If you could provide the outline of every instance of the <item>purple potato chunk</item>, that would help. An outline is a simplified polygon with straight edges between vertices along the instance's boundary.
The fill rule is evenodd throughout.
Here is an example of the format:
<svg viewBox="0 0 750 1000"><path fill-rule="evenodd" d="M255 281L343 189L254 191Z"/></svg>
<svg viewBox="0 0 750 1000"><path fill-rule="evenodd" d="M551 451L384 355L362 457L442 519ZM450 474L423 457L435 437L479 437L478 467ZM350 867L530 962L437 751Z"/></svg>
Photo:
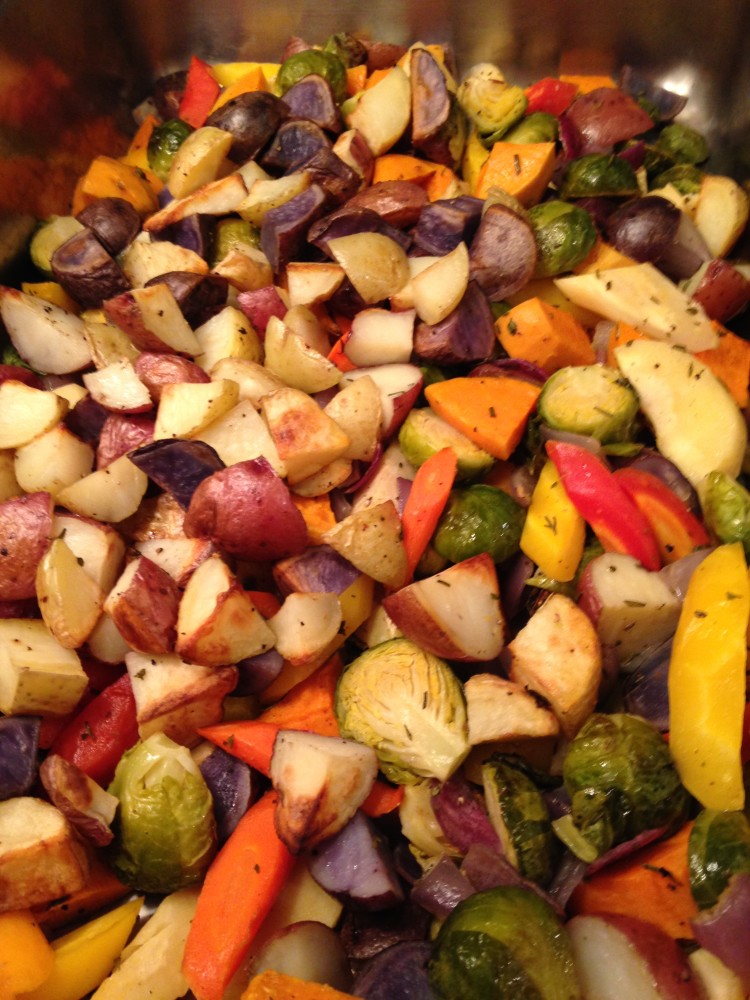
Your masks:
<svg viewBox="0 0 750 1000"><path fill-rule="evenodd" d="M156 81L152 93L153 100L160 118L165 121L178 117L179 110L186 87L187 77L187 70L178 70L161 77Z"/></svg>
<svg viewBox="0 0 750 1000"><path fill-rule="evenodd" d="M311 183L320 186L325 192L331 205L340 205L346 202L358 189L360 182L358 174L337 155L332 149L326 147L319 149L307 160L301 164L300 168L310 175Z"/></svg>
<svg viewBox="0 0 750 1000"><path fill-rule="evenodd" d="M282 594L288 595L293 592L312 592L341 594L362 575L352 564L328 545L319 545L311 548L300 554L278 562L273 569L274 579Z"/></svg>
<svg viewBox="0 0 750 1000"><path fill-rule="evenodd" d="M608 218L605 224L605 236L619 252L639 262L657 262L666 252L674 240L679 226L681 214L679 209L666 199L657 195L649 195L631 200L614 211Z"/></svg>
<svg viewBox="0 0 750 1000"><path fill-rule="evenodd" d="M342 126L341 114L330 85L325 78L317 74L308 74L284 92L283 100L294 117L312 122L324 130L336 134L340 133Z"/></svg>
<svg viewBox="0 0 750 1000"><path fill-rule="evenodd" d="M72 236L56 249L51 258L51 269L55 278L65 290L84 308L98 308L107 299L129 290L130 284L114 258L105 248L91 229L84 229Z"/></svg>
<svg viewBox="0 0 750 1000"><path fill-rule="evenodd" d="M174 243L183 248L192 251L206 260L209 251L213 226L213 218L203 215L192 215L164 228L152 233L152 240L161 240Z"/></svg>
<svg viewBox="0 0 750 1000"><path fill-rule="evenodd" d="M297 170L319 150L331 148L331 141L319 126L312 122L299 119L286 120L278 129L271 144L262 156L261 165L267 170L291 173Z"/></svg>
<svg viewBox="0 0 750 1000"><path fill-rule="evenodd" d="M256 791L251 768L247 764L228 753L219 747L215 747L200 763L200 771L212 795L217 831L217 839L219 846L225 843L253 801Z"/></svg>
<svg viewBox="0 0 750 1000"><path fill-rule="evenodd" d="M408 235L389 223L371 208L346 206L318 220L310 229L308 236L310 242L329 256L328 245L330 240L341 237L365 232L386 235L407 251L412 241Z"/></svg>
<svg viewBox="0 0 750 1000"><path fill-rule="evenodd" d="M424 188L412 181L401 180L380 181L359 191L350 198L347 204L348 209L363 208L374 211L386 222L398 229L405 229L417 224L423 212L429 203L428 195Z"/></svg>
<svg viewBox="0 0 750 1000"><path fill-rule="evenodd" d="M421 359L439 364L454 364L483 361L491 356L496 341L493 317L487 298L476 282L470 281L465 293L458 305L448 316L437 324L431 325L421 322L417 325L414 335L414 351Z"/></svg>
<svg viewBox="0 0 750 1000"><path fill-rule="evenodd" d="M268 211L264 216L261 227L261 248L270 262L275 274L279 272L289 260L300 259L307 244L307 234L310 227L322 214L326 200L326 194L320 186L314 184L285 203Z"/></svg>
<svg viewBox="0 0 750 1000"><path fill-rule="evenodd" d="M239 674L238 683L234 693L241 696L261 693L279 676L284 663L282 655L275 648L241 660L236 664Z"/></svg>
<svg viewBox="0 0 750 1000"><path fill-rule="evenodd" d="M232 133L233 141L228 156L235 162L242 163L254 158L267 146L289 114L289 108L281 99L270 93L263 91L254 91L240 95L228 101L209 116L205 122L206 126L216 127Z"/></svg>
<svg viewBox="0 0 750 1000"><path fill-rule="evenodd" d="M146 282L146 286L163 283L169 286L188 324L193 328L200 326L217 313L226 305L229 285L226 279L219 275L211 274L200 274L184 271L171 271L157 276Z"/></svg>
<svg viewBox="0 0 750 1000"><path fill-rule="evenodd" d="M373 824L360 810L340 832L313 850L309 862L310 873L322 888L337 898L349 903L372 910L387 909L403 901L404 895L389 851L384 841L377 833Z"/></svg>
<svg viewBox="0 0 750 1000"><path fill-rule="evenodd" d="M130 454L130 460L160 487L170 493L183 508L187 509L195 491L203 480L226 467L215 451L210 445L200 441L164 439L152 442L138 449Z"/></svg>
<svg viewBox="0 0 750 1000"><path fill-rule="evenodd" d="M534 231L530 223L507 206L496 202L487 208L469 248L470 262L470 277L475 280L491 302L497 302L519 290L532 278L536 265L538 252Z"/></svg>
<svg viewBox="0 0 750 1000"><path fill-rule="evenodd" d="M445 255L454 249L462 241L469 245L477 231L481 219L483 200L466 194L453 198L427 203L420 214L413 236L415 245L428 254L437 255Z"/></svg>
<svg viewBox="0 0 750 1000"><path fill-rule="evenodd" d="M402 942L387 949L371 960L356 976L353 989L353 995L368 1000L434 1000L434 994L430 986L427 971L427 965L430 958L432 949L428 942Z"/></svg>
<svg viewBox="0 0 750 1000"><path fill-rule="evenodd" d="M126 200L115 197L102 197L88 204L75 218L85 226L93 231L106 250L112 255L116 255L132 242L141 230L141 218L136 209Z"/></svg>
<svg viewBox="0 0 750 1000"><path fill-rule="evenodd" d="M5 800L17 796L25 795L31 788L37 776L37 756L39 744L40 719L32 716L12 716L0 719L0 800Z"/></svg>

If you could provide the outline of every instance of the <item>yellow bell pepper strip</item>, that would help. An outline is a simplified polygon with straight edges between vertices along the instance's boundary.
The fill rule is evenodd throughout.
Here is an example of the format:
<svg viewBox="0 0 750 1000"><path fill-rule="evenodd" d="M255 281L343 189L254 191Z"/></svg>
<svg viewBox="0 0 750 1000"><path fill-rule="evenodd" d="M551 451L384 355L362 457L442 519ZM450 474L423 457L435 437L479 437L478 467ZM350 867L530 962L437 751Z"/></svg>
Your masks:
<svg viewBox="0 0 750 1000"><path fill-rule="evenodd" d="M19 995L18 1000L80 1000L99 986L108 975L130 936L143 902L143 897L137 897L72 931L51 943L54 954L54 963L51 974L37 989Z"/></svg>
<svg viewBox="0 0 750 1000"><path fill-rule="evenodd" d="M53 950L31 912L27 910L17 910L0 913L0 1000L13 997L18 993L25 992L41 986L52 973L55 957Z"/></svg>
<svg viewBox="0 0 750 1000"><path fill-rule="evenodd" d="M691 794L706 808L721 810L742 810L745 800L741 755L745 706L748 621L750 617L750 582L742 543L718 546L695 570L690 580L674 640L669 669L670 749L682 782Z"/></svg>
<svg viewBox="0 0 750 1000"><path fill-rule="evenodd" d="M539 568L549 578L563 582L572 580L582 557L585 541L586 524L584 520L566 493L554 463L548 459L543 468L533 492L520 540L520 548Z"/></svg>
<svg viewBox="0 0 750 1000"><path fill-rule="evenodd" d="M612 473L598 456L577 445L564 442L548 441L546 445L547 453L555 465L567 494L581 515L590 526L606 551L612 551L631 555L647 569L654 571L661 567L661 560L656 539L646 519Z"/></svg>

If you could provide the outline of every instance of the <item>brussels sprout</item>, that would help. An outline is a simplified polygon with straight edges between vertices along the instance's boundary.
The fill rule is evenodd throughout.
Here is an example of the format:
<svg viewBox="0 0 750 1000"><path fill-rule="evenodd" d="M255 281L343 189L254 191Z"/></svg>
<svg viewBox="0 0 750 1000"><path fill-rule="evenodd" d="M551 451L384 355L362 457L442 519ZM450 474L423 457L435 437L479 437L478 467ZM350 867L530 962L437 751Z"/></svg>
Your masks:
<svg viewBox="0 0 750 1000"><path fill-rule="evenodd" d="M528 216L534 230L538 251L538 257L534 276L538 278L551 277L570 270L586 258L596 242L597 232L590 214L583 208L563 201L553 200L534 205L529 211Z"/></svg>
<svg viewBox="0 0 750 1000"><path fill-rule="evenodd" d="M511 756L496 754L485 761L481 770L486 802L491 821L502 842L507 859L526 877L543 885L551 879L555 841L548 809L541 792L526 772L524 765Z"/></svg>
<svg viewBox="0 0 750 1000"><path fill-rule="evenodd" d="M591 436L604 443L617 442L630 439L639 409L638 397L630 385L617 370L601 365L568 366L558 370L545 383L538 401L538 413L544 423L555 429Z"/></svg>
<svg viewBox="0 0 750 1000"><path fill-rule="evenodd" d="M162 182L167 180L175 153L193 131L192 127L180 118L174 118L154 127L148 143L147 154L149 167Z"/></svg>
<svg viewBox="0 0 750 1000"><path fill-rule="evenodd" d="M700 133L683 123L673 122L663 128L656 142L657 148L663 152L675 162L681 164L695 164L703 162L708 158L710 151L708 143Z"/></svg>
<svg viewBox="0 0 750 1000"><path fill-rule="evenodd" d="M344 101L347 95L347 83L346 68L340 57L332 52L319 49L307 49L294 54L282 63L276 78L275 84L277 92L281 97L291 87L305 77L314 74L323 77L330 85L337 103Z"/></svg>
<svg viewBox="0 0 750 1000"><path fill-rule="evenodd" d="M354 36L346 32L340 32L329 36L323 46L323 50L336 56L347 69L367 62L367 50L363 43Z"/></svg>
<svg viewBox="0 0 750 1000"><path fill-rule="evenodd" d="M457 92L458 102L469 120L475 125L478 133L486 145L491 145L507 132L523 115L527 105L527 99L522 88L508 84L501 70L491 63L482 63L472 68L462 81Z"/></svg>
<svg viewBox="0 0 750 1000"><path fill-rule="evenodd" d="M658 730L642 718L624 713L603 714L594 712L587 720L570 745L563 763L563 780L571 799L571 817L576 829L595 850L598 855L646 830L664 826L674 828L684 821L689 800L688 793L682 785L666 744Z"/></svg>
<svg viewBox="0 0 750 1000"><path fill-rule="evenodd" d="M213 240L212 261L214 265L219 262L234 248L243 245L249 245L256 248L260 248L260 230L247 221L237 218L224 218L217 222L214 232Z"/></svg>
<svg viewBox="0 0 750 1000"><path fill-rule="evenodd" d="M445 447L450 447L456 455L458 476L464 479L477 478L487 473L494 463L493 457L478 447L461 433L448 424L431 409L428 407L411 410L408 415L399 432L399 444L408 461L418 469L430 456Z"/></svg>
<svg viewBox="0 0 750 1000"><path fill-rule="evenodd" d="M212 798L199 769L187 748L177 744L163 733L155 733L129 750L120 761L108 791L119 799L120 803L111 863L121 880L138 891L168 893L201 880L215 852L216 837Z"/></svg>
<svg viewBox="0 0 750 1000"><path fill-rule="evenodd" d="M697 816L690 832L688 844L688 864L691 892L699 908L704 909L714 907L733 874L750 873L750 822L745 814L739 811L723 811L704 809Z"/></svg>
<svg viewBox="0 0 750 1000"><path fill-rule="evenodd" d="M354 739L375 749L385 775L401 784L415 783L422 777L432 777L444 781L455 771L469 751L467 714L462 685L445 662L404 638L396 638L382 643L366 651L346 667L337 685L335 711L342 736Z"/></svg>
<svg viewBox="0 0 750 1000"><path fill-rule="evenodd" d="M703 173L700 169L691 164L679 164L668 168L654 176L650 186L654 189L662 188L671 183L681 194L686 195L696 194L700 191Z"/></svg>
<svg viewBox="0 0 750 1000"><path fill-rule="evenodd" d="M2 344L2 351L0 355L0 364L5 365L24 368L33 371L31 367L18 353L12 343L8 342Z"/></svg>
<svg viewBox="0 0 750 1000"><path fill-rule="evenodd" d="M553 115L546 112L534 112L526 116L503 136L504 141L516 143L529 143L554 142L558 139L559 131L558 119Z"/></svg>
<svg viewBox="0 0 750 1000"><path fill-rule="evenodd" d="M503 886L476 893L459 903L444 922L436 939L428 969L430 984L438 1000L579 1000L581 996L567 932L551 905L530 890L517 887Z"/></svg>
<svg viewBox="0 0 750 1000"><path fill-rule="evenodd" d="M433 543L438 553L455 563L485 552L489 553L495 563L501 562L518 552L526 512L510 495L499 489L485 484L475 484L466 488L452 491L433 538Z"/></svg>
<svg viewBox="0 0 750 1000"><path fill-rule="evenodd" d="M579 198L594 196L631 196L639 193L637 177L631 165L624 159L614 154L604 154L594 153L572 160L567 166L559 188L560 197L564 199Z"/></svg>
<svg viewBox="0 0 750 1000"><path fill-rule="evenodd" d="M43 275L52 278L52 273L51 259L55 251L71 237L85 228L74 216L52 216L38 227L32 236L29 246L29 251L32 262Z"/></svg>
<svg viewBox="0 0 750 1000"><path fill-rule="evenodd" d="M701 487L701 504L706 524L722 543L742 542L746 555L750 558L750 492L736 480L724 472L717 470L709 473Z"/></svg>

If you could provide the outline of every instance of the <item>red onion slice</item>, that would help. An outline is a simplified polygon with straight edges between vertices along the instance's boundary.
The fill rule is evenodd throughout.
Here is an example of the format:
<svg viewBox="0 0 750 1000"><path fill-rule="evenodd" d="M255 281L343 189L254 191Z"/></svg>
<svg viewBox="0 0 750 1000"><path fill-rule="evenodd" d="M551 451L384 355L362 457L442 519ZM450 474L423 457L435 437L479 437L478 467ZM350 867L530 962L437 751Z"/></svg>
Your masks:
<svg viewBox="0 0 750 1000"><path fill-rule="evenodd" d="M750 874L738 873L732 877L715 906L702 912L691 921L696 941L723 961L741 980L745 989L750 989L750 949L748 945L748 930L750 926Z"/></svg>

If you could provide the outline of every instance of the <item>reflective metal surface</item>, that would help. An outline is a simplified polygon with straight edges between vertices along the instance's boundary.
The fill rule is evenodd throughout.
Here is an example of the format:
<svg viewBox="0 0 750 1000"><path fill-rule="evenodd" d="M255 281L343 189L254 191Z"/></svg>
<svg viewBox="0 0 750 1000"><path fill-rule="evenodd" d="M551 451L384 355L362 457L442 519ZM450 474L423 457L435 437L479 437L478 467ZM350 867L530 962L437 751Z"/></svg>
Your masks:
<svg viewBox="0 0 750 1000"><path fill-rule="evenodd" d="M714 168L750 177L750 0L454 0L297 0L40 0L0 0L0 217L0 268L3 262L2 234L11 224L7 217L26 212L39 215L65 210L75 181L95 151L120 152L133 125L128 111L146 95L151 79L186 64L193 51L211 62L239 59L277 59L290 34L320 43L333 31L350 30L391 42L451 42L460 68L486 59L498 63L509 78L521 83L561 71L612 71L626 62L652 72L659 80L691 96L684 120L707 133L715 151Z"/></svg>

